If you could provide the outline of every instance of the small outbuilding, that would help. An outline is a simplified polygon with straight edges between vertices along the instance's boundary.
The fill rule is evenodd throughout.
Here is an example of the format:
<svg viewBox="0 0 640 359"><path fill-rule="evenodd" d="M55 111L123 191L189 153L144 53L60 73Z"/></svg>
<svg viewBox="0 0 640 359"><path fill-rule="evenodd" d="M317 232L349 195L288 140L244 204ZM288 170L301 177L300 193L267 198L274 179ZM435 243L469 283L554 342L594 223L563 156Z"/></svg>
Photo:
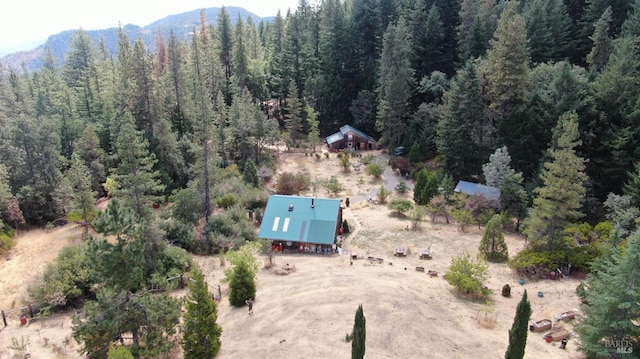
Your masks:
<svg viewBox="0 0 640 359"><path fill-rule="evenodd" d="M338 132L326 137L326 141L329 148L333 150L373 150L378 147L377 142L373 137L349 125L343 125Z"/></svg>
<svg viewBox="0 0 640 359"><path fill-rule="evenodd" d="M459 181L457 185L454 190L456 192L463 193L472 196L482 196L489 201L500 202L501 193L499 188L493 187L471 182L463 181Z"/></svg>
<svg viewBox="0 0 640 359"><path fill-rule="evenodd" d="M269 239L272 244L272 250L281 252L294 253L304 252L315 253L332 253L336 250L337 239L340 234L342 223L342 210L339 199L320 198L282 195L271 195L267 204L258 237Z"/></svg>

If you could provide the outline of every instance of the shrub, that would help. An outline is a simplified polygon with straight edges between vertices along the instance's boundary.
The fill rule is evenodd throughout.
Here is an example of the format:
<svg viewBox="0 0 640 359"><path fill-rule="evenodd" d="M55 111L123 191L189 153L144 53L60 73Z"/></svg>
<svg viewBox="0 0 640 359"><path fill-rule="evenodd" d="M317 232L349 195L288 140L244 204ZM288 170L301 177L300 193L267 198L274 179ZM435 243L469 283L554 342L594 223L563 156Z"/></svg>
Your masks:
<svg viewBox="0 0 640 359"><path fill-rule="evenodd" d="M365 164L363 165L368 165L374 161L375 161L376 157L372 154L367 154L362 158L361 163Z"/></svg>
<svg viewBox="0 0 640 359"><path fill-rule="evenodd" d="M278 194L289 195L298 195L299 193L308 189L310 185L310 181L308 177L302 173L294 174L287 172L283 172L279 177L277 181L276 187L276 191Z"/></svg>
<svg viewBox="0 0 640 359"><path fill-rule="evenodd" d="M342 191L343 187L336 177L332 176L331 178L323 183L323 185L329 192L334 194L335 195Z"/></svg>
<svg viewBox="0 0 640 359"><path fill-rule="evenodd" d="M93 261L89 256L87 250L89 245L84 243L82 244L66 247L62 250L54 262L47 265L44 272L40 278L36 280L36 284L29 287L28 291L30 295L39 307L63 308L67 306L79 303L84 299L92 296L93 287L97 282L97 273Z"/></svg>
<svg viewBox="0 0 640 359"><path fill-rule="evenodd" d="M531 249L526 249L521 251L509 262L509 266L515 270L519 275L524 277L545 276L551 271L558 268L561 258L564 256L563 253L547 251L538 251Z"/></svg>
<svg viewBox="0 0 640 359"><path fill-rule="evenodd" d="M15 239L13 237L3 233L4 234L0 234L0 255L1 255L7 252L14 247L15 247L16 243Z"/></svg>
<svg viewBox="0 0 640 359"><path fill-rule="evenodd" d="M255 188L248 188L240 194L241 198L240 199L241 206L248 209L252 209L265 208L269 198L268 192Z"/></svg>
<svg viewBox="0 0 640 359"><path fill-rule="evenodd" d="M474 260L468 252L466 252L458 256L452 258L450 267L444 276L447 282L458 289L458 291L472 297L490 295L492 291L483 285L489 276L487 264L479 256Z"/></svg>
<svg viewBox="0 0 640 359"><path fill-rule="evenodd" d="M367 167L367 174L375 178L379 178L384 172L384 168L380 163L376 162L371 162Z"/></svg>
<svg viewBox="0 0 640 359"><path fill-rule="evenodd" d="M346 219L342 222L343 233L346 234L350 233L350 227Z"/></svg>
<svg viewBox="0 0 640 359"><path fill-rule="evenodd" d="M202 210L201 197L195 189L191 188L186 188L177 191L173 194L172 199L173 202L172 211L174 217L182 222L194 225L198 222Z"/></svg>
<svg viewBox="0 0 640 359"><path fill-rule="evenodd" d="M390 191L388 191L383 187L385 186L381 186L377 194L378 200L380 204L385 204L387 199L390 194Z"/></svg>
<svg viewBox="0 0 640 359"><path fill-rule="evenodd" d="M72 211L67 214L67 219L71 222L83 224L84 220L82 211ZM90 223L97 218L97 214L98 214L97 210L93 209L88 211L87 212L87 221Z"/></svg>
<svg viewBox="0 0 640 359"><path fill-rule="evenodd" d="M166 271L165 277L172 277L187 272L191 269L192 265L192 257L183 249L178 247L172 246L166 246L162 260L162 263Z"/></svg>
<svg viewBox="0 0 640 359"><path fill-rule="evenodd" d="M227 194L217 200L217 205L222 208L227 209L237 204L238 203L238 199L236 195L234 194Z"/></svg>
<svg viewBox="0 0 640 359"><path fill-rule="evenodd" d="M401 180L396 186L395 188L396 192L400 194L404 194L408 191L408 187L405 181Z"/></svg>
<svg viewBox="0 0 640 359"><path fill-rule="evenodd" d="M339 157L341 165L343 168L344 172L349 172L350 168L350 155L347 153L346 152L343 156Z"/></svg>
<svg viewBox="0 0 640 359"><path fill-rule="evenodd" d="M172 220L163 224L163 228L165 232L165 240L169 243L186 250L190 252L195 252L196 248L196 234L192 226L176 220Z"/></svg>
<svg viewBox="0 0 640 359"><path fill-rule="evenodd" d="M389 202L388 207L390 209L393 211L396 211L399 215L404 216L404 213L412 209L414 207L413 206L412 202L406 199L402 198L395 198Z"/></svg>
<svg viewBox="0 0 640 359"><path fill-rule="evenodd" d="M466 209L455 209L452 211L452 215L455 220L459 225L462 232L466 231L467 226L468 226L473 222L473 218L472 213L470 210Z"/></svg>
<svg viewBox="0 0 640 359"><path fill-rule="evenodd" d="M510 288L509 284L505 284L502 288L501 295L505 297L510 297L511 295L511 286Z"/></svg>

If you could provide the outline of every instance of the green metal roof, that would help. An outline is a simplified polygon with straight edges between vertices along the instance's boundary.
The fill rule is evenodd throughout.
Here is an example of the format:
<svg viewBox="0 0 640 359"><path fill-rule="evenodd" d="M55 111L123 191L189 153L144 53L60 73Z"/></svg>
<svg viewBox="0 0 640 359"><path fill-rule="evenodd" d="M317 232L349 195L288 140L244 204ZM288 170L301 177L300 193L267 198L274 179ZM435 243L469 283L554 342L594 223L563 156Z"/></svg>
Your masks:
<svg viewBox="0 0 640 359"><path fill-rule="evenodd" d="M336 199L319 198L278 195L271 195L266 208L259 233L259 237L271 240L278 240L318 244L334 244L340 208L340 200Z"/></svg>

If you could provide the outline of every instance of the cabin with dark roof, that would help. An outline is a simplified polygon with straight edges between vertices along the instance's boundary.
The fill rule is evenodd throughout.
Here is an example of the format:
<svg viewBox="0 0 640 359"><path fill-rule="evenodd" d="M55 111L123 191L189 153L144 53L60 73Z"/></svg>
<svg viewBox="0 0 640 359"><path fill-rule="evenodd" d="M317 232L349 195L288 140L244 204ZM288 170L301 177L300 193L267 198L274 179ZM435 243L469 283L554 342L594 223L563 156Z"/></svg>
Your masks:
<svg viewBox="0 0 640 359"><path fill-rule="evenodd" d="M342 224L342 210L339 199L334 199L307 197L279 195L271 195L267 204L258 237L270 240L272 244L272 250L289 253L300 253L304 252L315 253L334 253Z"/></svg>
<svg viewBox="0 0 640 359"><path fill-rule="evenodd" d="M340 131L325 138L329 148L333 150L373 150L378 148L377 140L365 133L349 125L345 125L340 128Z"/></svg>

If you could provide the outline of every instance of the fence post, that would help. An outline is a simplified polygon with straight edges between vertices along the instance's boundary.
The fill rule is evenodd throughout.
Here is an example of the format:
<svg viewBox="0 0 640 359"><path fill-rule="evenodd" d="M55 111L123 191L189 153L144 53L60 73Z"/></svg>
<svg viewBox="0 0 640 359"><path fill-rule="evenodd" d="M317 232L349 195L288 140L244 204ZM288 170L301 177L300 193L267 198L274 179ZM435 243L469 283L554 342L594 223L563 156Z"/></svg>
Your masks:
<svg viewBox="0 0 640 359"><path fill-rule="evenodd" d="M183 278L183 274L181 274L180 277L180 289L183 289L184 287Z"/></svg>
<svg viewBox="0 0 640 359"><path fill-rule="evenodd" d="M4 311L1 311L2 315L2 319L5 327L7 326L7 323L5 313Z"/></svg>
<svg viewBox="0 0 640 359"><path fill-rule="evenodd" d="M33 309L31 304L28 305L28 306L30 317L33 318L34 316Z"/></svg>

